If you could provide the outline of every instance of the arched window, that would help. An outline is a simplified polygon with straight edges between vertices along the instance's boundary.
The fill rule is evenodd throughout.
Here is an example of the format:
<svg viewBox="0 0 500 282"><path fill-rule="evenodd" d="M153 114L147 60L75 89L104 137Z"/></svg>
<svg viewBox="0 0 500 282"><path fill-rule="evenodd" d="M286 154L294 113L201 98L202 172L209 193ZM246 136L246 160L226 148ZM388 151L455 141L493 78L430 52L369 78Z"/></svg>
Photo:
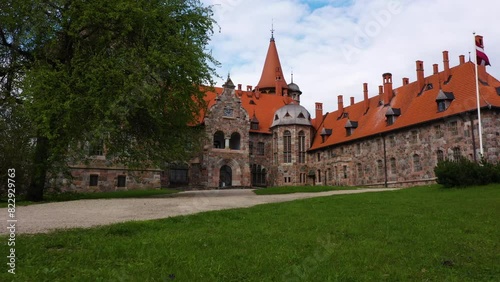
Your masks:
<svg viewBox="0 0 500 282"><path fill-rule="evenodd" d="M251 141L249 141L249 155L253 155L253 142Z"/></svg>
<svg viewBox="0 0 500 282"><path fill-rule="evenodd" d="M218 131L214 134L213 141L213 146L214 148L218 148L222 149L225 148L225 141L224 134L222 131Z"/></svg>
<svg viewBox="0 0 500 282"><path fill-rule="evenodd" d="M278 164L278 134L275 132L274 131L273 138L273 150L274 160L274 164Z"/></svg>
<svg viewBox="0 0 500 282"><path fill-rule="evenodd" d="M363 172L362 165L361 163L357 163L357 176L358 178L362 178L363 176Z"/></svg>
<svg viewBox="0 0 500 282"><path fill-rule="evenodd" d="M252 181L252 185L255 186L266 186L266 172L265 168L260 165L254 164L251 165Z"/></svg>
<svg viewBox="0 0 500 282"><path fill-rule="evenodd" d="M292 162L291 153L291 132L287 130L283 133L283 149L284 163L290 163Z"/></svg>
<svg viewBox="0 0 500 282"><path fill-rule="evenodd" d="M397 170L396 164L396 160L394 157L390 159L390 166L391 172L392 174L396 174Z"/></svg>
<svg viewBox="0 0 500 282"><path fill-rule="evenodd" d="M229 145L230 145L230 149L235 150L240 150L240 134L236 132L235 132L231 134Z"/></svg>
<svg viewBox="0 0 500 282"><path fill-rule="evenodd" d="M442 150L438 150L436 153L437 157L437 161L439 162L444 161L444 152Z"/></svg>
<svg viewBox="0 0 500 282"><path fill-rule="evenodd" d="M384 175L384 170L383 161L381 160L377 160L377 172L379 177L383 177Z"/></svg>
<svg viewBox="0 0 500 282"><path fill-rule="evenodd" d="M415 172L423 170L422 169L421 162L420 160L420 156L418 154L414 154L416 155L413 155L413 164L414 170Z"/></svg>
<svg viewBox="0 0 500 282"><path fill-rule="evenodd" d="M298 134L298 163L305 163L305 155L306 151L305 140L305 133L302 131L301 130Z"/></svg>
<svg viewBox="0 0 500 282"><path fill-rule="evenodd" d="M457 161L460 159L461 155L461 151L459 147L454 147L453 150L453 158L456 162Z"/></svg>

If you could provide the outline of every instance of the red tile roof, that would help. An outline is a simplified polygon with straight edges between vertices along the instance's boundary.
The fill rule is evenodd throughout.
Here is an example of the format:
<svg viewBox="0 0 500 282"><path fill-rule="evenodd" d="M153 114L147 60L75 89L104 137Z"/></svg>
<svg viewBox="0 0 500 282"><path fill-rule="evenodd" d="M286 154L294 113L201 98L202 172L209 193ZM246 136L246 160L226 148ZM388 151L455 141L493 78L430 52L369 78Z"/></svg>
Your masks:
<svg viewBox="0 0 500 282"><path fill-rule="evenodd" d="M420 90L416 81L395 89L393 98L390 102L390 107L400 109L401 113L392 125L387 125L385 115L389 106L379 105L380 96L368 98L369 108L366 112L364 100L355 104L344 108L344 113L348 113L348 118L340 118L343 113L338 110L331 113L327 113L321 123L316 123L316 132L312 146L310 150L314 150L374 135L408 127L438 119L477 109L476 103L475 76L474 63L468 62L449 69L452 76L448 83L443 83L448 79L444 71L425 78L425 85L432 84L433 88L422 92L419 96ZM487 73L485 77L487 85L480 83L481 107L489 105L500 107L500 97L496 88L500 87L500 82ZM438 112L436 100L440 87L440 82L443 92L452 92L455 98L446 111ZM358 122L358 126L350 136L346 136L345 124L349 120ZM333 133L323 143L320 134L322 128L332 129Z"/></svg>

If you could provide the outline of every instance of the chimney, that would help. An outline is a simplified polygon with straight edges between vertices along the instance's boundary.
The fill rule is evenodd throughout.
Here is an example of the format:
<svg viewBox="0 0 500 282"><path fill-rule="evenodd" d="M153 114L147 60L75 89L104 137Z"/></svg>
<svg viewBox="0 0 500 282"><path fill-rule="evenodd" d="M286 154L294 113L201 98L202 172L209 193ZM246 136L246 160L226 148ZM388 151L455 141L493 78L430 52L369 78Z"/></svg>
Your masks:
<svg viewBox="0 0 500 282"><path fill-rule="evenodd" d="M379 95L378 93L379 97L379 102L382 101L383 101L383 86L381 85L379 85Z"/></svg>
<svg viewBox="0 0 500 282"><path fill-rule="evenodd" d="M252 86L251 85L247 85L247 91L252 91Z"/></svg>
<svg viewBox="0 0 500 282"><path fill-rule="evenodd" d="M450 74L449 62L448 51L443 51L443 62L445 75L445 79L449 79L448 78Z"/></svg>
<svg viewBox="0 0 500 282"><path fill-rule="evenodd" d="M354 97L350 97L350 106L354 105L355 101Z"/></svg>
<svg viewBox="0 0 500 282"><path fill-rule="evenodd" d="M363 87L364 101L364 107L365 113L367 112L369 108L368 91L368 85L367 83L363 83Z"/></svg>
<svg viewBox="0 0 500 282"><path fill-rule="evenodd" d="M433 74L438 74L439 70L438 69L438 64L433 64Z"/></svg>
<svg viewBox="0 0 500 282"><path fill-rule="evenodd" d="M460 55L459 58L459 64L461 65L465 63L465 56L464 55Z"/></svg>
<svg viewBox="0 0 500 282"><path fill-rule="evenodd" d="M390 104L390 100L391 101L393 96L392 81L392 74L390 73L384 73L383 76L384 88L383 86L384 92L384 104L386 105Z"/></svg>
<svg viewBox="0 0 500 282"><path fill-rule="evenodd" d="M339 112L343 112L344 110L343 101L343 97L342 95L338 95L338 110Z"/></svg>
<svg viewBox="0 0 500 282"><path fill-rule="evenodd" d="M405 77L402 79L403 85L403 86L406 85L410 84L409 83L409 78Z"/></svg>
<svg viewBox="0 0 500 282"><path fill-rule="evenodd" d="M318 102L316 102L315 105L315 114L316 124L318 125L322 122L323 112L323 107L322 109L323 104Z"/></svg>
<svg viewBox="0 0 500 282"><path fill-rule="evenodd" d="M424 74L423 61L417 60L416 63L417 79L418 91L420 92L423 88L425 83L424 78Z"/></svg>

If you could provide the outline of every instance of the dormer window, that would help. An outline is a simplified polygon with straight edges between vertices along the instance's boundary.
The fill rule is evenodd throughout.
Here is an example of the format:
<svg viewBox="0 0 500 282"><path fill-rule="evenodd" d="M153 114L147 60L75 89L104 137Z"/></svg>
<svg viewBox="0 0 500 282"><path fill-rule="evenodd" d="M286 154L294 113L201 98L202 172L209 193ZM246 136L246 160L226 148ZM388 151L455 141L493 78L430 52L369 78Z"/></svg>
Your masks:
<svg viewBox="0 0 500 282"><path fill-rule="evenodd" d="M387 125L391 125L394 124L394 123L397 118L397 117L401 115L401 111L399 108L395 108L389 107L385 115L386 117L386 121Z"/></svg>
<svg viewBox="0 0 500 282"><path fill-rule="evenodd" d="M255 113L250 122L250 129L253 130L259 130L259 120L256 118Z"/></svg>
<svg viewBox="0 0 500 282"><path fill-rule="evenodd" d="M346 130L346 136L348 136L352 135L354 131L358 126L358 122L356 121L352 121L348 120L345 126Z"/></svg>
<svg viewBox="0 0 500 282"><path fill-rule="evenodd" d="M298 118L305 119L305 117L303 113L301 111L298 116Z"/></svg>
<svg viewBox="0 0 500 282"><path fill-rule="evenodd" d="M451 104L451 103L455 98L452 92L445 92L440 89L438 95L436 99L437 106L438 108L438 112L442 112L448 109L448 108Z"/></svg>
<svg viewBox="0 0 500 282"><path fill-rule="evenodd" d="M322 138L322 142L325 142L328 137L331 136L332 132L332 129L329 129L323 128L320 134L321 138Z"/></svg>

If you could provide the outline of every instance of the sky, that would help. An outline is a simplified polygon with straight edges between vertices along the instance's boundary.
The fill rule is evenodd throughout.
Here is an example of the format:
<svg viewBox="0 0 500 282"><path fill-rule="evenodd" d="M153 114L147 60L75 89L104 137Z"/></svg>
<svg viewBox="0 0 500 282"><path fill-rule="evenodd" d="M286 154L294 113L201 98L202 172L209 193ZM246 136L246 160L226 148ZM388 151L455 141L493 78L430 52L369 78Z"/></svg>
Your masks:
<svg viewBox="0 0 500 282"><path fill-rule="evenodd" d="M492 65L487 67L487 71L500 80L500 20L498 16L499 3L494 0L320 0L313 1L295 0L201 0L205 5L213 5L214 17L217 22L209 48L214 56L221 64L217 71L221 78L216 78L217 86L222 86L229 72L233 83L255 86L259 81L268 47L272 28L286 82L289 84L292 71L294 83L298 84L302 92L301 103L313 116L315 102L323 102L323 113L337 110L337 95L343 95L345 105L349 105L351 96L358 102L363 99L363 83L368 83L369 97L377 96L378 86L382 84L382 73L392 72L394 89L401 86L403 77L409 77L410 83L416 80L415 60L423 60L425 76L431 75L435 63L439 64L439 71L443 70L443 50L449 51L450 68L459 64L459 55L465 55L466 61L474 54L474 32L484 37L484 49Z"/></svg>

